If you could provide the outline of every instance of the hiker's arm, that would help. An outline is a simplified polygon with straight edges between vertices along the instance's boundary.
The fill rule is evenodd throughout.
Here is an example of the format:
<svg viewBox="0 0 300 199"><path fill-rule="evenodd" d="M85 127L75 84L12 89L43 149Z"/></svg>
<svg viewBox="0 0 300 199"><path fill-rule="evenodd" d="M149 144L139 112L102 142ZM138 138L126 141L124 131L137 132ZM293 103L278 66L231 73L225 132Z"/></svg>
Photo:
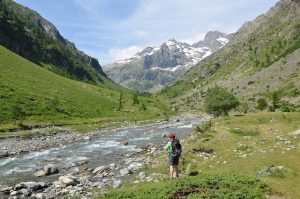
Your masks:
<svg viewBox="0 0 300 199"><path fill-rule="evenodd" d="M164 150L168 150L170 148L171 144L171 142L168 142L166 146L164 146Z"/></svg>

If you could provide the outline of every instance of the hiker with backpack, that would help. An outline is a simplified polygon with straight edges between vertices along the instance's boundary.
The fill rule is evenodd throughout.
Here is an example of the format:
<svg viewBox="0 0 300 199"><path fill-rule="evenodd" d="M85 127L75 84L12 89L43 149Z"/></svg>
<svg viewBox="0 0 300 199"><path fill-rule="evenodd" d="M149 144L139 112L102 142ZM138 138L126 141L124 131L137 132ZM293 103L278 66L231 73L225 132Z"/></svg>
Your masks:
<svg viewBox="0 0 300 199"><path fill-rule="evenodd" d="M169 141L165 147L164 147L169 153L168 157L169 159L168 163L169 163L170 178L174 178L178 177L179 173L179 167L178 169L179 162L179 158L181 155L181 145L179 141L176 137L174 133L170 132L167 135L167 137Z"/></svg>

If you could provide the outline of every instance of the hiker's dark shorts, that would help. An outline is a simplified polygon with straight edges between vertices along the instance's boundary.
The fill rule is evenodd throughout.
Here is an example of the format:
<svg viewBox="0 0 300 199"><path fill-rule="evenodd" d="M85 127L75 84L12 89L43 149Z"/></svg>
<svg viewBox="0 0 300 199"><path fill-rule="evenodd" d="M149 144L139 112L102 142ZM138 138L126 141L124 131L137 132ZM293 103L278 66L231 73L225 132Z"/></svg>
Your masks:
<svg viewBox="0 0 300 199"><path fill-rule="evenodd" d="M174 157L170 155L169 156L169 166L178 165L179 163L179 157Z"/></svg>

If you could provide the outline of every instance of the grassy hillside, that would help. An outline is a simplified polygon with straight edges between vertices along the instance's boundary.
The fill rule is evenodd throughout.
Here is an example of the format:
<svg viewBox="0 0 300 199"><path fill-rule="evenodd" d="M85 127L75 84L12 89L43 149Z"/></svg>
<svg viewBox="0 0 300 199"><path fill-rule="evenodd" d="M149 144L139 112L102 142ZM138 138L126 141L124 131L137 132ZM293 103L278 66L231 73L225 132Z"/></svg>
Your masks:
<svg viewBox="0 0 300 199"><path fill-rule="evenodd" d="M102 70L102 69L97 60L78 50L73 43L64 38L60 34L56 27L36 12L15 2L12 0L0 0L0 44L27 59L41 66L47 66L47 69L66 77L94 84L102 84L106 77Z"/></svg>
<svg viewBox="0 0 300 199"><path fill-rule="evenodd" d="M2 130L17 127L17 123L30 124L46 123L63 124L71 124L87 122L87 123L117 121L130 121L154 118L159 116L168 110L162 103L155 99L140 97L129 91L120 87L108 80L102 87L95 86L62 77L30 62L10 51L4 47L0 46L0 108L1 112L0 117L0 125ZM116 89L112 90L113 86Z"/></svg>
<svg viewBox="0 0 300 199"><path fill-rule="evenodd" d="M262 97L267 99L270 104L272 92L277 92L280 99L289 103L300 104L299 80L300 52L300 1L283 0L278 3L265 14L258 17L252 22L247 23L235 34L234 39L223 48L214 54L210 56L191 69L181 80L161 92L162 96L169 101L174 108L184 111L202 109L202 102L208 88L218 85L223 87L235 95L242 101L246 103L251 107L254 107L258 99Z"/></svg>
<svg viewBox="0 0 300 199"><path fill-rule="evenodd" d="M294 131L300 129L300 113L284 113L280 112L272 113L263 112L259 113L225 117L213 119L211 123L211 127L201 133L197 133L182 143L183 149L180 166L182 175L178 180L169 180L168 176L166 154L150 155L153 163L143 170L155 182L135 184L134 181L140 180L138 175L122 189L113 191L103 195L100 198L191 198L260 198L293 199L300 198L300 194L298 186L300 179L299 173L300 163L299 157L300 153L300 135L293 134ZM164 176L162 180L155 176Z"/></svg>

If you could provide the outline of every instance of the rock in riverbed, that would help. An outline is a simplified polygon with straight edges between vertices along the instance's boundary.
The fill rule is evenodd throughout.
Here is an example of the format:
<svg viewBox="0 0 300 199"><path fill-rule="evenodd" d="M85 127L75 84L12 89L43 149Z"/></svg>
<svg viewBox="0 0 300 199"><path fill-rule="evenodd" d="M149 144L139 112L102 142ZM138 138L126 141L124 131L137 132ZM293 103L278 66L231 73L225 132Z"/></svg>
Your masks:
<svg viewBox="0 0 300 199"><path fill-rule="evenodd" d="M93 172L93 174L99 174L108 169L106 166L99 166L101 167L97 167Z"/></svg>
<svg viewBox="0 0 300 199"><path fill-rule="evenodd" d="M36 177L41 177L45 176L45 172L42 170L35 172L34 175Z"/></svg>
<svg viewBox="0 0 300 199"><path fill-rule="evenodd" d="M58 168L54 165L53 164L49 164L45 166L44 165L44 169L45 175L53 175L59 173L59 172Z"/></svg>
<svg viewBox="0 0 300 199"><path fill-rule="evenodd" d="M126 168L124 168L119 171L121 176L124 176L130 174L130 171Z"/></svg>
<svg viewBox="0 0 300 199"><path fill-rule="evenodd" d="M73 177L69 176L60 176L59 179L60 184L62 185L71 186L69 185L75 186L77 184L75 180L71 179Z"/></svg>

